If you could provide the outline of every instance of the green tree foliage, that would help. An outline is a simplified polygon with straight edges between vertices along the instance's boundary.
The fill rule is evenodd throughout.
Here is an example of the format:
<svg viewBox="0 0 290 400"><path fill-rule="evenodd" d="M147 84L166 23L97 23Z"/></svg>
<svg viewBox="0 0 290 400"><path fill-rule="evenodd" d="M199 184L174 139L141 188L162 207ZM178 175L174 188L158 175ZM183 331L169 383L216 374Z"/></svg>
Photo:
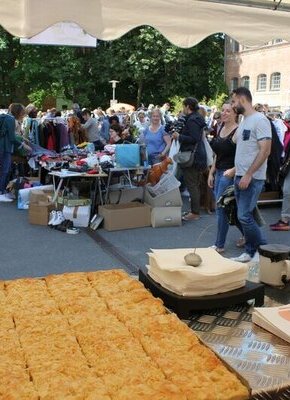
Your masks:
<svg viewBox="0 0 290 400"><path fill-rule="evenodd" d="M183 103L184 97L178 96L176 95L170 98L169 99L169 100L173 114L177 115L179 112L183 110Z"/></svg>
<svg viewBox="0 0 290 400"><path fill-rule="evenodd" d="M21 46L18 40L0 28L0 102L23 101L34 99L40 103L45 95L59 95L78 102L83 106L108 106L112 93L112 89L109 81L113 79L120 81L116 90L116 97L119 102L126 102L136 105L142 102L146 104L150 103L161 104L175 96L183 97L191 95L200 99L204 97L208 99L215 98L224 91L223 74L223 56L224 40L222 35L215 35L208 38L196 46L189 49L178 48L170 43L157 31L150 27L140 27L133 30L118 40L107 42L99 41L96 49L89 49L69 47L39 46Z"/></svg>
<svg viewBox="0 0 290 400"><path fill-rule="evenodd" d="M207 103L208 106L216 106L218 110L222 110L221 109L223 105L228 99L229 95L225 93L221 93L214 98L210 99Z"/></svg>

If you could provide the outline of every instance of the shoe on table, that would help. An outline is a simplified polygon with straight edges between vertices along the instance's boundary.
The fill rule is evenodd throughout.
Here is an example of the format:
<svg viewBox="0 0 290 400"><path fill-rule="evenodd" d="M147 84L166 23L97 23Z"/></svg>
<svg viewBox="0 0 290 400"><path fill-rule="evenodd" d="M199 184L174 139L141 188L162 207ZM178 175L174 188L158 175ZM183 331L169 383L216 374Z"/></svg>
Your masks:
<svg viewBox="0 0 290 400"><path fill-rule="evenodd" d="M290 230L290 226L289 221L287 222L285 222L281 220L280 219L277 223L273 224L270 225L270 229L274 231L288 231Z"/></svg>
<svg viewBox="0 0 290 400"><path fill-rule="evenodd" d="M231 260L238 262L247 263L251 261L252 259L252 257L247 253L242 253L240 256L236 257L232 257Z"/></svg>
<svg viewBox="0 0 290 400"><path fill-rule="evenodd" d="M1 194L0 197L0 202L13 202L13 199L9 198L6 194Z"/></svg>

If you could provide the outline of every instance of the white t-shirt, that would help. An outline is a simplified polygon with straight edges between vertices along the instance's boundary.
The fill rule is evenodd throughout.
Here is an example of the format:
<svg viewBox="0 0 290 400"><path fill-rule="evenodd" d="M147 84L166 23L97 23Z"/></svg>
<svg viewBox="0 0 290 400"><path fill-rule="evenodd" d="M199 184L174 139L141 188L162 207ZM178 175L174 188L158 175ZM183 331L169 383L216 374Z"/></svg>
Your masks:
<svg viewBox="0 0 290 400"><path fill-rule="evenodd" d="M262 140L268 140L272 138L271 125L269 121L264 114L257 112L245 117L238 127L237 134L237 143L235 159L236 176L244 176L260 151L258 142ZM267 179L266 178L267 159L253 175L253 178L263 180Z"/></svg>

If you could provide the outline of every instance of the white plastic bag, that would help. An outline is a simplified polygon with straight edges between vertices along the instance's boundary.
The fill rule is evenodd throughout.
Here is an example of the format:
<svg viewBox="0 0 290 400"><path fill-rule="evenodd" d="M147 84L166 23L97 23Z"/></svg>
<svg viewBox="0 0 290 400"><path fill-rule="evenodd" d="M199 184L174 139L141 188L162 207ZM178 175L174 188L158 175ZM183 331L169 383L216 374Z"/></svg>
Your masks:
<svg viewBox="0 0 290 400"><path fill-rule="evenodd" d="M205 135L203 135L203 140L205 147L207 159L207 166L210 167L213 163L213 158L214 156L213 151Z"/></svg>
<svg viewBox="0 0 290 400"><path fill-rule="evenodd" d="M180 144L178 140L176 139L172 140L172 141L169 153L169 158L171 158L173 162L173 164L169 165L169 166L168 170L174 175L176 175L178 165L177 164L174 160L174 155L178 153L180 148Z"/></svg>

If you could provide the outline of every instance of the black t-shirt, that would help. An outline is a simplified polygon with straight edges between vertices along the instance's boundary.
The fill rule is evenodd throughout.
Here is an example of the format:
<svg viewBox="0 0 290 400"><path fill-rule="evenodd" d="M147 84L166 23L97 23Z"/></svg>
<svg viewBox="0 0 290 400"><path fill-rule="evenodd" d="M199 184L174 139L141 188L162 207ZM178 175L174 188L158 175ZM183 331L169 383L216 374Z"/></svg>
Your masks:
<svg viewBox="0 0 290 400"><path fill-rule="evenodd" d="M221 128L217 136L211 140L211 146L213 150L216 155L216 168L223 170L229 169L234 167L234 163L236 148L236 144L232 141L233 136L237 129L236 127L230 134L223 138L220 135Z"/></svg>

